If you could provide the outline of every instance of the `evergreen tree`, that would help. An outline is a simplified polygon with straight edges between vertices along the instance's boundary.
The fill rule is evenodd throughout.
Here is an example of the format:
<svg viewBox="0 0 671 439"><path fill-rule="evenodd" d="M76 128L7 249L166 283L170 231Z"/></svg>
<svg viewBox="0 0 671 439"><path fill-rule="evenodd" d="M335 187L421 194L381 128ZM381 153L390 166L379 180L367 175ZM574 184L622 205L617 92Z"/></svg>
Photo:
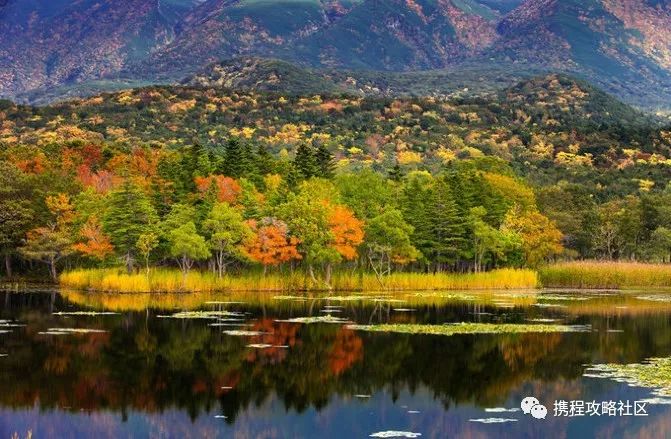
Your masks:
<svg viewBox="0 0 671 439"><path fill-rule="evenodd" d="M110 239L120 257L124 260L127 270L131 273L138 252L137 245L140 236L153 231L158 222L158 217L148 198L143 191L126 179L121 188L111 193L109 197L108 207L103 220L103 229Z"/></svg>
<svg viewBox="0 0 671 439"><path fill-rule="evenodd" d="M335 164L333 155L325 145L321 144L317 148L315 152L315 160L317 165L318 171L317 175L323 178L332 178L334 174L335 168Z"/></svg>
<svg viewBox="0 0 671 439"><path fill-rule="evenodd" d="M448 182L445 178L438 178L434 187L431 209L431 215L433 228L434 242L433 256L432 261L438 264L449 263L453 263L457 261L459 257L459 249L465 245L466 239L467 218L460 216L458 208L451 188Z"/></svg>
<svg viewBox="0 0 671 439"><path fill-rule="evenodd" d="M256 156L255 160L256 166L260 175L265 176L276 172L276 165L275 160L271 154L268 151L264 144L260 144L256 151Z"/></svg>
<svg viewBox="0 0 671 439"><path fill-rule="evenodd" d="M396 182L400 182L402 179L404 174L400 165L397 161L394 166L390 171L389 169L388 175L389 179Z"/></svg>
<svg viewBox="0 0 671 439"><path fill-rule="evenodd" d="M434 180L432 176L425 172L413 172L406 177L403 188L401 205L404 218L413 228L412 236L412 243L422 254L420 260L428 264L432 261L435 253L436 243L436 238L434 234L434 221L432 214L434 184Z"/></svg>
<svg viewBox="0 0 671 439"><path fill-rule="evenodd" d="M238 138L230 138L225 146L222 173L228 177L239 178L245 175L249 170L250 164L249 166L248 146L242 145Z"/></svg>
<svg viewBox="0 0 671 439"><path fill-rule="evenodd" d="M308 179L319 174L319 169L315 155L314 149L310 146L302 142L298 147L296 153L293 163L300 176L305 179Z"/></svg>

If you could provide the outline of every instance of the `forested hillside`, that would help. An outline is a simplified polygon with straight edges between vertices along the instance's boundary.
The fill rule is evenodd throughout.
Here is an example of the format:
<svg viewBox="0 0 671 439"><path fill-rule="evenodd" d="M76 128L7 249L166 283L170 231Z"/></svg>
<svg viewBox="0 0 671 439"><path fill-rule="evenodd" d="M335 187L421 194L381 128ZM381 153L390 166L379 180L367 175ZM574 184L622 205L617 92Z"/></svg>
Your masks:
<svg viewBox="0 0 671 439"><path fill-rule="evenodd" d="M147 87L44 107L19 106L6 101L0 105L2 177L0 197L0 242L9 269L19 261L44 262L55 273L64 264L107 265L121 258L130 269L148 264L177 264L186 272L198 262L222 273L229 267L303 265L311 274L318 273L328 278L335 265L367 267L381 276L394 269L475 271L502 266L535 266L556 258L591 257L662 260L671 254L671 193L666 186L671 174L671 130L588 85L561 75L534 78L490 97L474 99L409 98L399 99L336 95L286 95L192 87Z"/></svg>

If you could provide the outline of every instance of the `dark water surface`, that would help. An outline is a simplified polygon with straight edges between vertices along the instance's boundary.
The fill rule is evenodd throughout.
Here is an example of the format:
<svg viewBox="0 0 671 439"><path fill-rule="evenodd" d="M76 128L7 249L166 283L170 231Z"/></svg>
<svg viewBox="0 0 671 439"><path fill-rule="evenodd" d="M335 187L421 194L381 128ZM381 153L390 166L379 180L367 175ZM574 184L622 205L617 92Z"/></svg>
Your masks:
<svg viewBox="0 0 671 439"><path fill-rule="evenodd" d="M637 363L647 358L671 356L671 302L650 299L650 293L592 293L583 300L573 300L573 295L555 292L521 293L407 294L392 302L382 295L355 301L244 295L189 296L109 295L33 290L0 293L0 342L0 438L25 437L29 430L35 438L116 437L364 438L385 431L416 433L422 438L471 437L553 437L671 437L671 405L647 404L648 417L620 416L554 417L553 401L632 401L651 398L651 390L611 380L582 376L590 363ZM438 324L453 322L540 323L555 319L555 323L591 325L591 332L570 333L433 336L353 331L341 323L287 323L291 318L330 315L359 323L415 323ZM547 418L539 420L515 410L525 396L534 396L549 409ZM182 310L227 310L234 314L218 318L163 318ZM108 311L116 314L98 315L56 314L80 311ZM232 329L263 333L245 336L224 334ZM84 333L64 332L73 328L97 331ZM481 423L492 418L509 420L504 423Z"/></svg>

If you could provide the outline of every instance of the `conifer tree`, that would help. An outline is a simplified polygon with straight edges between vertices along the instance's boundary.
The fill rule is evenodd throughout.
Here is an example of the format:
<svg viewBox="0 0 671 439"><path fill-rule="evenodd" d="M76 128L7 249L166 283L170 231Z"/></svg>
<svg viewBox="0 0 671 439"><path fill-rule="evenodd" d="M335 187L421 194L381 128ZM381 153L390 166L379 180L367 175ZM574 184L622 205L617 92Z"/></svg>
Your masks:
<svg viewBox="0 0 671 439"><path fill-rule="evenodd" d="M305 179L308 179L319 174L319 169L313 148L305 143L301 143L297 149L293 164L301 177Z"/></svg>
<svg viewBox="0 0 671 439"><path fill-rule="evenodd" d="M459 257L459 249L465 245L466 241L465 235L468 221L466 217L460 216L453 192L448 182L445 178L438 178L434 187L431 212L434 239L433 260L440 269L440 264L449 263L453 263L457 261Z"/></svg>
<svg viewBox="0 0 671 439"><path fill-rule="evenodd" d="M225 147L224 154L224 158L222 171L224 175L235 178L239 178L244 175L249 166L248 161L247 152L245 148L237 138L230 138Z"/></svg>
<svg viewBox="0 0 671 439"><path fill-rule="evenodd" d="M107 211L103 219L103 229L110 239L119 256L124 260L127 270L131 273L138 252L137 245L140 236L153 231L158 222L158 217L148 198L140 188L126 180L120 188L110 194Z"/></svg>
<svg viewBox="0 0 671 439"><path fill-rule="evenodd" d="M257 148L255 161L258 171L261 176L265 176L276 172L275 160L269 152L264 144L260 144Z"/></svg>
<svg viewBox="0 0 671 439"><path fill-rule="evenodd" d="M315 152L315 158L318 170L318 176L325 178L332 178L334 174L335 168L334 158L332 153L328 149L325 145L321 144L317 148Z"/></svg>

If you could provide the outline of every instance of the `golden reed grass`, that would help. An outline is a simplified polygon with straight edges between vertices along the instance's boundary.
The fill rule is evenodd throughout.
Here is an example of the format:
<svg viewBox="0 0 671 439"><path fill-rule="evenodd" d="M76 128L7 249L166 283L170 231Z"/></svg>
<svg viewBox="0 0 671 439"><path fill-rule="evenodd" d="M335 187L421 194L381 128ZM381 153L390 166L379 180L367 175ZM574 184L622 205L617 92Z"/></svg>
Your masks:
<svg viewBox="0 0 671 439"><path fill-rule="evenodd" d="M246 273L218 278L213 273L192 271L185 278L178 270L162 269L152 270L148 276L144 273L128 274L119 269L80 269L63 273L60 277L60 284L64 287L83 290L106 292L150 293L155 292L207 292L230 291L273 291L277 292L298 291L402 291L496 289L525 289L538 287L538 279L535 271L521 269L502 269L484 273L462 274L444 273L434 274L412 273L395 273L384 278L381 284L373 274L335 273L329 287L323 281L315 280L300 271L284 274L274 274Z"/></svg>
<svg viewBox="0 0 671 439"><path fill-rule="evenodd" d="M671 264L651 264L628 262L582 261L555 264L542 268L539 272L540 281L543 287L550 288L561 288L592 289L596 288L613 289L645 287L657 287L662 288L671 287Z"/></svg>

